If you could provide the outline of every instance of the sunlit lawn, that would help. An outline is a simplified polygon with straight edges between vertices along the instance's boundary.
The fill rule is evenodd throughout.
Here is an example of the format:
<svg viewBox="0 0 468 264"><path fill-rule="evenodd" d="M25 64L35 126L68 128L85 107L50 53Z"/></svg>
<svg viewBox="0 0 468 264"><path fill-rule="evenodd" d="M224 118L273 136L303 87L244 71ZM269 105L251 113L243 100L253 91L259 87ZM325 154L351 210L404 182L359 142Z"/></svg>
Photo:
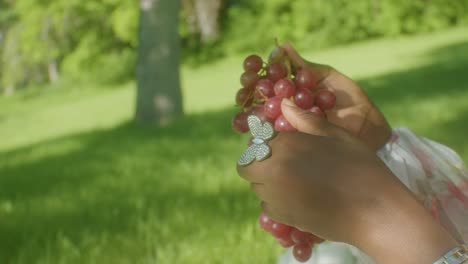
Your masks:
<svg viewBox="0 0 468 264"><path fill-rule="evenodd" d="M134 83L123 84L118 87L60 86L38 92L19 93L11 98L0 98L0 263L198 263L273 263L281 250L272 239L256 227L258 203L246 184L235 174L234 163L244 144L244 139L232 133L229 126L234 94L237 89L242 56L224 59L196 69L185 67L182 72L187 117L170 127L163 129L136 127L131 123L134 98ZM458 29L428 36L370 42L318 52L306 51L306 57L332 65L358 80L387 115L392 124L411 127L419 133L449 145L459 152L468 161L468 49L468 29Z"/></svg>

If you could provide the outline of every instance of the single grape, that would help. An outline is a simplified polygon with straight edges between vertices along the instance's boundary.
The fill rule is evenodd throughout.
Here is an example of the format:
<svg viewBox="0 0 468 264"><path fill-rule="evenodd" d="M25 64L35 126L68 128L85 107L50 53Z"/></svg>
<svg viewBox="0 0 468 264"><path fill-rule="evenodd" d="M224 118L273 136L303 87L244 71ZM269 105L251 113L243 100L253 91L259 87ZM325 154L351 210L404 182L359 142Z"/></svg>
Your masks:
<svg viewBox="0 0 468 264"><path fill-rule="evenodd" d="M310 259L310 258L312 254L312 249L310 245L306 244L296 244L293 248L293 254L296 260L300 262L305 262Z"/></svg>
<svg viewBox="0 0 468 264"><path fill-rule="evenodd" d="M301 231L297 229L293 229L291 232L291 238L295 243L296 244L309 244L310 242L310 237L308 233Z"/></svg>
<svg viewBox="0 0 468 264"><path fill-rule="evenodd" d="M293 97L296 89L294 83L289 79L283 79L279 80L275 83L274 88L275 95L284 98L288 98Z"/></svg>
<svg viewBox="0 0 468 264"><path fill-rule="evenodd" d="M245 71L251 71L257 73L261 70L263 63L262 58L257 55L250 55L245 59L243 63L243 67Z"/></svg>
<svg viewBox="0 0 468 264"><path fill-rule="evenodd" d="M284 248L288 248L294 245L295 245L294 241L292 240L290 236L289 237L287 236L288 237L280 238L276 238L277 242Z"/></svg>
<svg viewBox="0 0 468 264"><path fill-rule="evenodd" d="M243 87L248 88L254 88L257 81L259 77L258 76L256 72L248 71L247 71L243 73L240 78L240 81Z"/></svg>
<svg viewBox="0 0 468 264"><path fill-rule="evenodd" d="M315 87L316 81L316 77L314 73L310 70L304 69L298 71L295 78L295 82L298 88L305 89L313 90Z"/></svg>
<svg viewBox="0 0 468 264"><path fill-rule="evenodd" d="M267 77L274 82L275 82L283 78L287 77L287 70L286 66L282 63L273 63L267 66Z"/></svg>
<svg viewBox="0 0 468 264"><path fill-rule="evenodd" d="M286 53L284 49L278 46L277 45L272 51L269 56L269 62L276 61L280 60L286 56Z"/></svg>
<svg viewBox="0 0 468 264"><path fill-rule="evenodd" d="M312 107L314 102L314 99L312 94L309 90L301 88L296 93L294 97L294 101L296 105L303 109L308 109Z"/></svg>
<svg viewBox="0 0 468 264"><path fill-rule="evenodd" d="M233 118L231 122L231 124L234 130L239 133L245 133L249 131L248 123L247 121L248 113L244 112L238 112Z"/></svg>
<svg viewBox="0 0 468 264"><path fill-rule="evenodd" d="M280 115L275 121L274 128L275 130L280 132L283 131L297 131L286 119L283 115Z"/></svg>
<svg viewBox="0 0 468 264"><path fill-rule="evenodd" d="M255 87L255 99L259 102L265 101L269 98L273 97L275 95L274 90L274 84L271 80L267 79L259 79Z"/></svg>
<svg viewBox="0 0 468 264"><path fill-rule="evenodd" d="M266 231L269 232L272 230L272 226L274 221L271 219L266 215L262 212L259 217L258 220L258 222L261 228Z"/></svg>
<svg viewBox="0 0 468 264"><path fill-rule="evenodd" d="M334 107L336 103L336 97L334 93L330 91L326 90L322 90L318 92L315 99L315 104L323 110L328 110Z"/></svg>
<svg viewBox="0 0 468 264"><path fill-rule="evenodd" d="M246 88L242 88L237 92L236 97L236 103L238 106L245 107L249 107L252 105L253 101L253 94L252 96L253 91L250 89Z"/></svg>
<svg viewBox="0 0 468 264"><path fill-rule="evenodd" d="M281 104L282 98L276 96L267 100L264 105L264 112L267 117L273 119L275 119L281 115Z"/></svg>
<svg viewBox="0 0 468 264"><path fill-rule="evenodd" d="M266 122L273 123L274 119L270 118L266 116L265 111L264 105L261 104L256 106L251 110L251 114L253 114L260 118L261 121L262 119L262 122Z"/></svg>
<svg viewBox="0 0 468 264"><path fill-rule="evenodd" d="M326 116L326 114L317 106L311 106L313 107L309 109L309 112L313 113L320 117L325 118Z"/></svg>
<svg viewBox="0 0 468 264"><path fill-rule="evenodd" d="M290 233L292 229L293 228L289 226L281 223L276 222L272 220L273 222L272 226L271 224L271 229L270 231L273 236L277 238L284 238L288 236L289 236Z"/></svg>

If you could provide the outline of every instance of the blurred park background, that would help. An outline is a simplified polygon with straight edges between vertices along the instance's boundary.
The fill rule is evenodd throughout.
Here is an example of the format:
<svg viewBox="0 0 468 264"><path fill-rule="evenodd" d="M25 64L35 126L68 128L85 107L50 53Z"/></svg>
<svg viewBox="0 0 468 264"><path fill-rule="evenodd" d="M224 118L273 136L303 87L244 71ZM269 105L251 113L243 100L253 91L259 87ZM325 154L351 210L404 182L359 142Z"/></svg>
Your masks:
<svg viewBox="0 0 468 264"><path fill-rule="evenodd" d="M258 202L247 185L236 174L234 165L247 139L233 133L230 126L243 58L250 53L257 53L265 57L274 45L274 39L293 42L307 59L332 65L359 82L384 112L393 126L408 126L420 134L448 145L468 160L468 0L327 0L181 0L0 0L0 263L114 263L274 263L281 250L274 240L257 227ZM154 105L148 109L159 90L165 92L176 108L158 113Z"/></svg>

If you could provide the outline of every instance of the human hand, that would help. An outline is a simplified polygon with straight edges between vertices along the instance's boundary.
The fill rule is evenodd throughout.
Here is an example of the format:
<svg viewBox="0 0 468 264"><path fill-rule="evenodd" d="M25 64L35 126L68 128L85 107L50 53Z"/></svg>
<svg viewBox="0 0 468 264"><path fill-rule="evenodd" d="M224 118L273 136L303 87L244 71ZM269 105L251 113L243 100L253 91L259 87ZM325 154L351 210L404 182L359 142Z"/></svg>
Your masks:
<svg viewBox="0 0 468 264"><path fill-rule="evenodd" d="M339 241L351 241L344 230L358 230L360 213L378 205L378 198L383 189L398 183L388 169L368 147L344 130L304 110L304 115L291 115L287 107L282 106L283 113L293 126L303 133L279 133L270 143L273 155L268 159L245 167L238 167L239 174L254 184L251 186L263 202L263 211L275 220L318 235L324 238ZM371 182L373 185L361 192L355 192ZM346 210L352 207L359 210ZM291 116L299 117L292 120ZM381 176L375 180L375 175Z"/></svg>
<svg viewBox="0 0 468 264"><path fill-rule="evenodd" d="M387 142L391 135L391 129L384 116L357 84L352 80L332 67L309 62L302 58L297 52L291 44L287 43L281 46L286 53L294 67L311 69L316 74L318 81L316 89L326 89L332 91L337 96L336 105L333 109L326 112L328 120L332 123L345 129L374 150L377 150Z"/></svg>
<svg viewBox="0 0 468 264"><path fill-rule="evenodd" d="M344 130L293 105L289 106L283 100L282 111L286 118L299 132L281 132L270 143L273 155L265 161L254 163L246 167L238 167L239 174L251 183L252 189L262 201L262 208L265 214L275 220L314 234L328 240L345 242L357 246L373 257L379 263L430 263L455 244L446 231L435 223L427 212L412 195L385 166L370 148Z"/></svg>

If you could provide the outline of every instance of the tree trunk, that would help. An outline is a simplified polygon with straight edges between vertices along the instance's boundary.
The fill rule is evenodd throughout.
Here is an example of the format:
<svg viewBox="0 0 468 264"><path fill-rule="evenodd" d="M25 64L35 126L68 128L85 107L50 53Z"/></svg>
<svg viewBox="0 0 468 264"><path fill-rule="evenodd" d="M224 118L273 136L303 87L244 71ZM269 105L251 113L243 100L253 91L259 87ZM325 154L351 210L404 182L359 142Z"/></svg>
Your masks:
<svg viewBox="0 0 468 264"><path fill-rule="evenodd" d="M182 115L182 97L180 89L179 69L180 55L180 45L178 31L178 15L180 3L179 0L140 0L140 17L139 40L137 68L137 88L136 111L135 118L138 123L155 124L162 126L166 125L178 117Z"/></svg>
<svg viewBox="0 0 468 264"><path fill-rule="evenodd" d="M217 40L219 36L219 29L218 24L219 16L222 4L222 0L195 0L195 7L197 15L197 19L199 27L201 34L202 42L209 42Z"/></svg>
<svg viewBox="0 0 468 264"><path fill-rule="evenodd" d="M54 83L58 81L59 76L57 64L55 60L52 60L48 65L48 73L49 81L50 83Z"/></svg>

